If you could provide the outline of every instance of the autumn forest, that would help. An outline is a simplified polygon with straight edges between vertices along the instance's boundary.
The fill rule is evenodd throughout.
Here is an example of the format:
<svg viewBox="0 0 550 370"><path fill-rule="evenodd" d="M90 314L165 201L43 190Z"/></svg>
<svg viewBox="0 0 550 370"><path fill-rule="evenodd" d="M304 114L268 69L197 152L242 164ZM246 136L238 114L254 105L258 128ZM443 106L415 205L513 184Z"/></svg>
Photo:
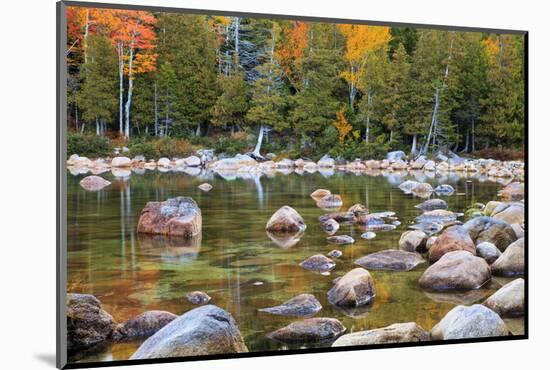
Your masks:
<svg viewBox="0 0 550 370"><path fill-rule="evenodd" d="M443 148L462 153L474 153L481 150L511 148L522 151L524 139L524 37L519 35L281 20L227 16L155 13L147 11L69 7L67 45L69 150L80 154L103 155L117 145L127 146L130 151L150 157L183 155L199 148L213 148L216 152L231 154L248 152L259 158L267 152L282 153L291 158L303 157L318 158L325 154L346 159L376 157L397 149L419 154L429 154Z"/></svg>

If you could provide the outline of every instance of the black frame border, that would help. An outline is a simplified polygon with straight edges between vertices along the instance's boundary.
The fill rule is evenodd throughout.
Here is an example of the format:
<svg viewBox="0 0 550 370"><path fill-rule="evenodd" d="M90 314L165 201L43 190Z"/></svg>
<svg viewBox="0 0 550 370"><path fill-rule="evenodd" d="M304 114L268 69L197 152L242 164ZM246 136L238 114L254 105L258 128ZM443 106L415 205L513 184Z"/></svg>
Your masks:
<svg viewBox="0 0 550 370"><path fill-rule="evenodd" d="M56 149L56 172L57 180L56 195L57 199L56 216L57 239L56 258L56 293L57 297L56 318L56 367L60 369L73 369L167 363L277 356L339 352L378 349L416 347L523 340L529 339L529 241L529 185L529 149L529 133L528 129L529 117L528 83L529 77L528 71L529 31L523 30L454 26L450 25L392 22L338 18L228 11L216 10L106 3L73 1L62 0L56 3L57 30L56 35L56 73L57 79L56 90L57 94L56 103L57 136ZM66 60L64 51L66 46L66 7L77 7L138 10L158 12L263 18L353 24L360 24L467 32L478 32L523 35L524 41L524 157L525 168L524 182L527 186L524 199L525 205L525 276L525 301L524 334L513 336L476 338L401 343L285 350L279 351L259 351L243 353L136 360L117 360L101 362L67 363L66 332L66 283L67 277L66 259L67 255L66 234L66 104Z"/></svg>

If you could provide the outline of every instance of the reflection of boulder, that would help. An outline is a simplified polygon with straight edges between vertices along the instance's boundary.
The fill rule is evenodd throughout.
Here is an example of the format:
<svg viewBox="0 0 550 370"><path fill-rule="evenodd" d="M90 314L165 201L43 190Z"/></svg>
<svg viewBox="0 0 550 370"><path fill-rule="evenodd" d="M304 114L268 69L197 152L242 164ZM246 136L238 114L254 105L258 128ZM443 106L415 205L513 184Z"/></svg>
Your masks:
<svg viewBox="0 0 550 370"><path fill-rule="evenodd" d="M287 249L292 247L296 245L300 240L303 235L303 232L289 233L276 233L266 232L267 236L280 248Z"/></svg>
<svg viewBox="0 0 550 370"><path fill-rule="evenodd" d="M442 292L424 291L424 294L433 301L440 303L448 303L456 305L465 305L467 306L479 302L485 298L490 294L490 290L486 289L480 289L478 290L473 290L461 292Z"/></svg>
<svg viewBox="0 0 550 370"><path fill-rule="evenodd" d="M196 259L199 253L201 246L202 238L202 234L190 239L185 239L178 237L174 237L159 235L138 234L138 239L142 254L152 257L159 257L163 260L168 261L178 261L183 262Z"/></svg>

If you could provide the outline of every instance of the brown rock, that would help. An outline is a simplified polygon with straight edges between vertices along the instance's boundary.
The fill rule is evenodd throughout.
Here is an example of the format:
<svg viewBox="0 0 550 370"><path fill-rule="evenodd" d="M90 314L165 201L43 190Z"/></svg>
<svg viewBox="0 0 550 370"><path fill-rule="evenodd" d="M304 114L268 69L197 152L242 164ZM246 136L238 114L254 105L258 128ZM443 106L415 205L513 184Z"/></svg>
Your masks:
<svg viewBox="0 0 550 370"><path fill-rule="evenodd" d="M207 304L211 301L211 297L207 294L204 292L199 291L196 291L186 294L186 298L190 303L198 305L202 305Z"/></svg>
<svg viewBox="0 0 550 370"><path fill-rule="evenodd" d="M429 333L417 324L413 322L407 323L397 323L386 327L356 332L344 335L337 339L332 345L334 347L346 346L379 344L392 343L404 343L425 341L429 341Z"/></svg>
<svg viewBox="0 0 550 370"><path fill-rule="evenodd" d="M422 288L438 291L461 291L466 290L479 289L491 280L491 270L485 260L479 257L474 256L469 252L462 250L449 252L445 254L435 263L428 268L420 278L419 283Z"/></svg>
<svg viewBox="0 0 550 370"><path fill-rule="evenodd" d="M162 202L148 202L142 211L139 219L137 229L138 233L155 234L178 236L190 239L200 234L202 229L202 217L200 209L192 198L186 197L175 197Z"/></svg>
<svg viewBox="0 0 550 370"><path fill-rule="evenodd" d="M506 276L512 276L523 275L525 272L524 247L524 238L522 238L509 245L498 259L491 265L491 269L493 274L497 275Z"/></svg>
<svg viewBox="0 0 550 370"><path fill-rule="evenodd" d="M309 195L313 198L317 198L320 199L326 196L331 194L331 192L330 190L322 189L318 189Z"/></svg>
<svg viewBox="0 0 550 370"><path fill-rule="evenodd" d="M372 303L375 295L375 291L374 282L369 272L362 268L355 268L347 273L336 281L334 285L327 294L329 302L334 305L344 307L356 307L366 305Z"/></svg>
<svg viewBox="0 0 550 370"><path fill-rule="evenodd" d="M117 325L112 316L102 309L100 301L95 296L87 294L74 294L68 293L66 301L67 339L67 347L69 351L81 348L89 347L105 341L111 334Z"/></svg>
<svg viewBox="0 0 550 370"><path fill-rule="evenodd" d="M306 229L306 225L303 219L299 213L290 206L284 206L274 213L267 223L266 230L272 232L300 232Z"/></svg>
<svg viewBox="0 0 550 370"><path fill-rule="evenodd" d="M178 316L166 311L154 311L147 311L129 320L118 326L113 334L113 338L116 340L130 340L149 337L154 334L159 330L172 321Z"/></svg>
<svg viewBox="0 0 550 370"><path fill-rule="evenodd" d="M329 342L337 338L344 333L346 329L339 320L331 318L311 318L300 321L294 322L285 327L270 333L267 336L272 339L286 343L305 343L318 342L322 343Z"/></svg>
<svg viewBox="0 0 550 370"><path fill-rule="evenodd" d="M417 265L425 262L425 261L420 254L401 250L389 249L369 254L356 260L355 264L367 269L378 270L408 271L414 269Z"/></svg>
<svg viewBox="0 0 550 370"><path fill-rule="evenodd" d="M520 182L513 182L509 184L505 187L505 188L501 190L500 194L504 200L519 200L524 199L524 183Z"/></svg>
<svg viewBox="0 0 550 370"><path fill-rule="evenodd" d="M433 246L429 250L429 258L430 262L434 262L440 259L445 254L452 251L463 250L476 255L476 248L467 230L462 226L453 226L444 230L442 234L438 236Z"/></svg>

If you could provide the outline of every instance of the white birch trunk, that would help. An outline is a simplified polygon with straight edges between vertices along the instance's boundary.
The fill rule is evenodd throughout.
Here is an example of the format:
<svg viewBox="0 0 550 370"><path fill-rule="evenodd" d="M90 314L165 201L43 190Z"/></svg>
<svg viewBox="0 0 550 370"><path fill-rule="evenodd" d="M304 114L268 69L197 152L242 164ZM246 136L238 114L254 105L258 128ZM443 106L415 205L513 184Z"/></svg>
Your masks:
<svg viewBox="0 0 550 370"><path fill-rule="evenodd" d="M416 155L417 151L417 134L413 135L413 139L411 151L411 155Z"/></svg>
<svg viewBox="0 0 550 370"><path fill-rule="evenodd" d="M118 45L119 63L119 134L123 136L123 87L124 69L123 50L122 43L120 40Z"/></svg>
<svg viewBox="0 0 550 370"><path fill-rule="evenodd" d="M261 124L260 129L258 136L257 143L253 152L253 153L256 157L260 157L261 156L260 153L261 145L263 140L264 132L264 125L262 125Z"/></svg>
<svg viewBox="0 0 550 370"><path fill-rule="evenodd" d="M154 87L154 128L155 136L158 136L158 107L157 88L157 83L155 80Z"/></svg>
<svg viewBox="0 0 550 370"><path fill-rule="evenodd" d="M128 90L127 99L125 107L125 120L124 135L126 139L130 139L130 112L132 100L133 86L133 65L134 43L134 34L132 37L130 47L129 67L128 78Z"/></svg>

